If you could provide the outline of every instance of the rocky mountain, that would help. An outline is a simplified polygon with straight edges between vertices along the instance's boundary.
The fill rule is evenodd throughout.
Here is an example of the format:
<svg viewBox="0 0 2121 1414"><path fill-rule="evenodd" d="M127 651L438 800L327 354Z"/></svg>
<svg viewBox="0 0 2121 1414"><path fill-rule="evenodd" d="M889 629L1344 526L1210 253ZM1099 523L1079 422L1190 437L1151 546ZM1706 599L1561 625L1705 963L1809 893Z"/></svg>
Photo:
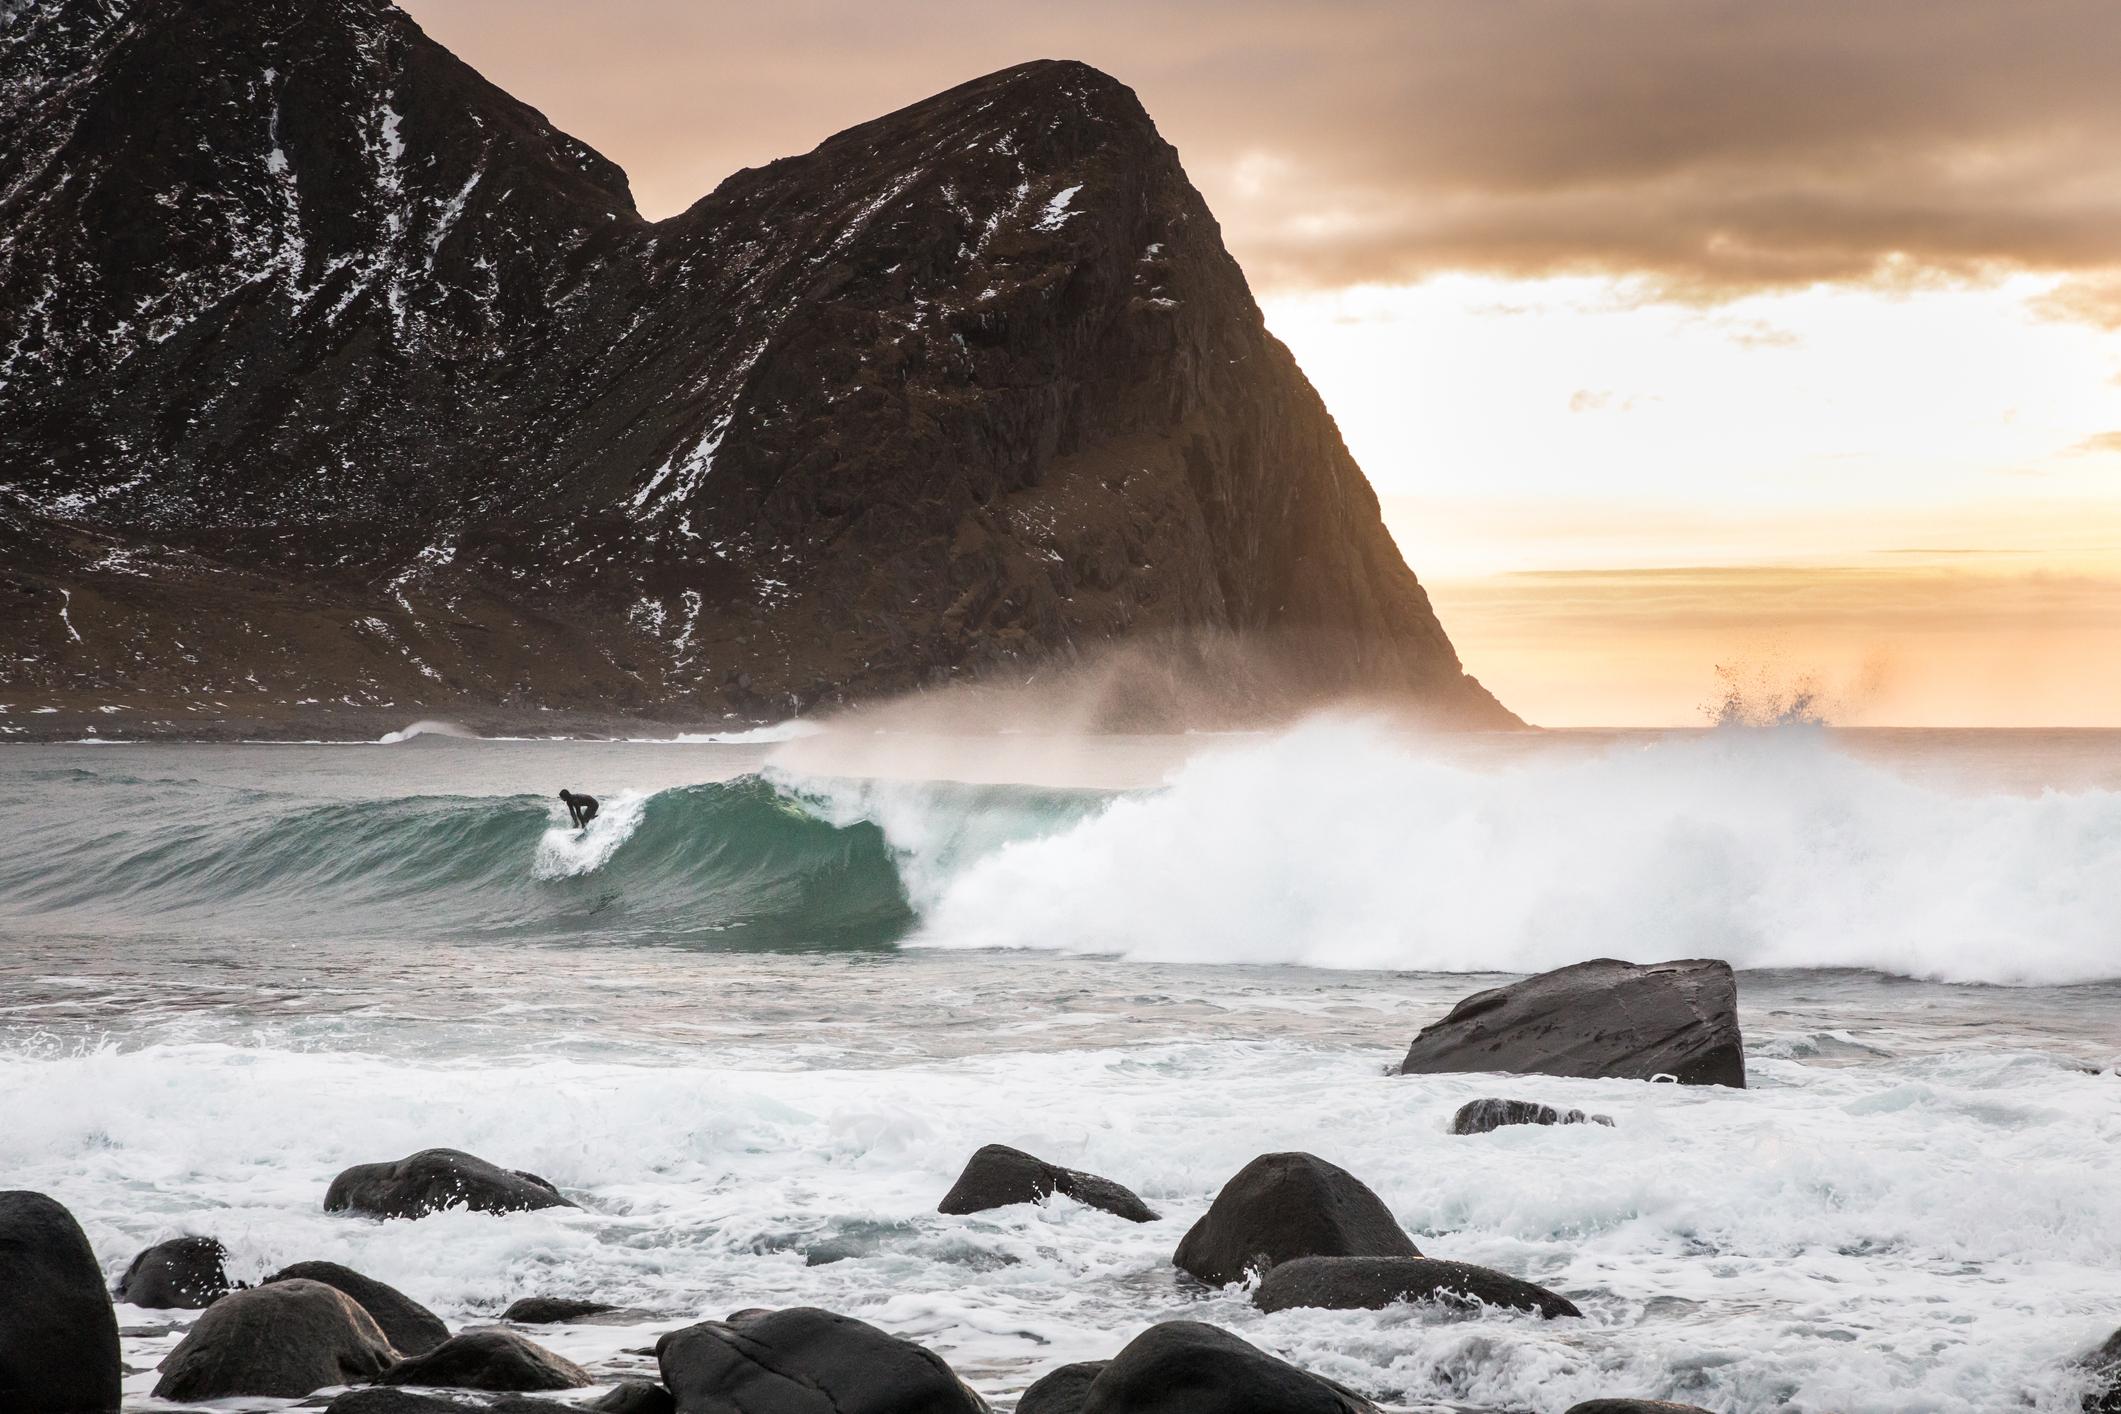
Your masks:
<svg viewBox="0 0 2121 1414"><path fill-rule="evenodd" d="M1081 63L1037 61L976 80L726 182L680 216L643 220L620 169L484 80L382 0L0 0L0 477L1 727L65 730L100 713L118 735L238 720L303 731L325 713L646 714L665 720L765 717L946 682L1045 680L1135 644L1153 676L1208 681L1260 706L1307 694L1375 693L1459 724L1516 723L1462 668L1321 402L1262 318L1213 218L1131 90Z"/></svg>

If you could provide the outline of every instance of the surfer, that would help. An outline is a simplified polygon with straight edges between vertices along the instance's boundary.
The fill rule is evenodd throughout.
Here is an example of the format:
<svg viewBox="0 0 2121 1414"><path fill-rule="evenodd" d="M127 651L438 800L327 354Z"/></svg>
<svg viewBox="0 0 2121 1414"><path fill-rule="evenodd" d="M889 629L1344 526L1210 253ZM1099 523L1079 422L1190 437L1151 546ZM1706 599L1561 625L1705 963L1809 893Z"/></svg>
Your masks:
<svg viewBox="0 0 2121 1414"><path fill-rule="evenodd" d="M578 828L585 828L598 814L598 803L594 797L584 794L574 794L563 788L559 793L559 797L566 805L574 825Z"/></svg>

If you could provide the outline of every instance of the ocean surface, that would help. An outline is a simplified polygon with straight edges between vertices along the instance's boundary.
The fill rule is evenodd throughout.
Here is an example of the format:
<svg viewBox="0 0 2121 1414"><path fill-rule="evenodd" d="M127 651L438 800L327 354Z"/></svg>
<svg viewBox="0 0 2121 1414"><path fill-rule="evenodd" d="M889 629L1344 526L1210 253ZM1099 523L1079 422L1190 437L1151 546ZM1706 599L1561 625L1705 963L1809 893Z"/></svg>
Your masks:
<svg viewBox="0 0 2121 1414"><path fill-rule="evenodd" d="M43 1189L72 1208L113 1277L142 1246L187 1231L220 1237L241 1280L321 1257L383 1278L462 1325L530 1294L590 1297L648 1311L640 1323L532 1332L607 1380L646 1370L656 1332L745 1307L815 1303L929 1344L1001 1409L1051 1366L1107 1356L1156 1319L1203 1318L1400 1409L1558 1412L1595 1395L1678 1398L1718 1411L2075 1411L2084 1383L2069 1363L2121 1324L2121 733L1839 732L1813 726L1420 740L1364 721L1324 720L1278 734L1088 739L795 730L655 743L461 740L429 731L384 744L0 746L11 839L0 851L0 1186ZM1241 1291L1199 1288L1168 1265L1180 1235L1245 1161L1279 1148L1317 1152L1375 1187L1425 1252L1526 1275L1577 1301L1583 1321L1435 1311L1257 1313ZM1388 1077L1413 1032L1473 989L1569 961L1708 955L1737 965L1752 1088L1744 1092L1530 1077ZM545 1175L585 1208L378 1224L321 1211L340 1168L441 1144ZM1063 1200L955 1219L933 1211L968 1155L996 1141L1127 1183L1165 1216L1139 1227ZM1606 1112L1616 1124L1448 1136L1452 1111L1489 1094ZM122 1308L129 1410L161 1408L147 1393L191 1314ZM563 785L604 802L588 832L564 829Z"/></svg>

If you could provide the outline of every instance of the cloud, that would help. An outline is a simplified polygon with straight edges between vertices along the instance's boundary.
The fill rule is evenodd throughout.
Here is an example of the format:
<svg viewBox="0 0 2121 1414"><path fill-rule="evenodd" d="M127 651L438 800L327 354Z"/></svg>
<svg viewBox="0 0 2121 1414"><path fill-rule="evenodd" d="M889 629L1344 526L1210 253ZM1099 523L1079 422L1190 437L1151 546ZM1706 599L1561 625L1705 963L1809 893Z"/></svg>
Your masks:
<svg viewBox="0 0 2121 1414"><path fill-rule="evenodd" d="M2031 302L2033 310L2042 317L2059 321L2084 323L2108 331L2121 330L2121 273L2071 278Z"/></svg>
<svg viewBox="0 0 2121 1414"><path fill-rule="evenodd" d="M1665 295L1711 301L1753 289L1831 281L1911 283L2032 268L2097 276L2081 308L2121 327L2121 105L2113 101L2121 10L2112 0L1520 0L1326 0L1300 5L1259 0L1086 0L1070 6L805 0L769 7L704 7L673 0L590 7L568 0L407 0L416 17L491 76L627 166L651 216L682 208L730 170L807 148L833 131L994 68L1037 56L1080 57L1133 84L1206 193L1256 285L1287 288L1415 279L1446 269L1521 275L1582 271L1644 278Z"/></svg>
<svg viewBox="0 0 2121 1414"><path fill-rule="evenodd" d="M2112 430L2095 434L2083 439L2068 449L2071 455L2094 455L2098 454L2121 455L2121 430Z"/></svg>

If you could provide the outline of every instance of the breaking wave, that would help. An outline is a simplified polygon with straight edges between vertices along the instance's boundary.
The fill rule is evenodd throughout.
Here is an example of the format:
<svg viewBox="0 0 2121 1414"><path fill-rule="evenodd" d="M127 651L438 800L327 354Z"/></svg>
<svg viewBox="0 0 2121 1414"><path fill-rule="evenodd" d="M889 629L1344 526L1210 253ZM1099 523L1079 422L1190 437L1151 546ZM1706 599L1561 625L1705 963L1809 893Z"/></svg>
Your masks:
<svg viewBox="0 0 2121 1414"><path fill-rule="evenodd" d="M1382 731L1340 721L1236 742L1196 757L1156 790L1119 792L812 778L783 771L650 793L608 792L603 815L585 831L566 830L545 798L436 796L299 805L266 793L196 799L181 782L157 786L154 807L0 858L0 913L145 926L276 928L334 935L485 933L781 947L904 946L1048 950L1180 963L1282 964L1436 972L1524 972L1594 957L1722 956L1742 968L1856 968L1943 981L2060 985L2121 977L2121 793L2097 789L2029 794L1939 785L1845 753L1819 728L1729 729L1588 749L1540 749L1499 765L1468 765Z"/></svg>

